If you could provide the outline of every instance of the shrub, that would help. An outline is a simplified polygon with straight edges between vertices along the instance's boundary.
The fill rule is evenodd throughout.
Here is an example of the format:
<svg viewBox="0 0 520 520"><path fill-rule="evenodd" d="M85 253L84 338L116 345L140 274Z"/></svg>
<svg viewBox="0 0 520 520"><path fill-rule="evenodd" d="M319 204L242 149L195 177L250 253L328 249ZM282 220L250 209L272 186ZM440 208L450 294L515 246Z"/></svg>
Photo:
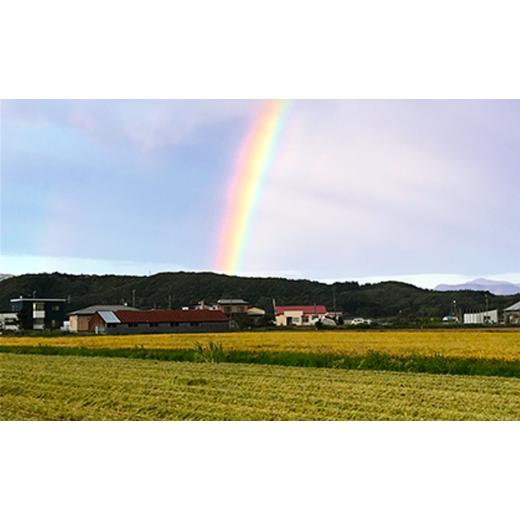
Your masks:
<svg viewBox="0 0 520 520"><path fill-rule="evenodd" d="M196 351L195 360L200 361L212 363L219 363L225 360L225 355L222 343L211 341L206 345L201 343L197 343L196 347Z"/></svg>

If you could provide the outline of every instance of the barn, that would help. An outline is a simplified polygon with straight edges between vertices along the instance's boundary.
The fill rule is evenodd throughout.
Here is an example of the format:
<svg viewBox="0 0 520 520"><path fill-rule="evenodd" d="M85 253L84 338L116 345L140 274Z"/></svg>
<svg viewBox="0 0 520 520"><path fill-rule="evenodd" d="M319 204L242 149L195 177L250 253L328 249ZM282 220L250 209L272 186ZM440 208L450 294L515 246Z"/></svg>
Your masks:
<svg viewBox="0 0 520 520"><path fill-rule="evenodd" d="M229 319L222 311L216 310L149 310L145 311L137 310L117 310L115 311L98 311L89 322L89 330L96 333L117 334L171 333L180 332L210 332L225 331L229 329Z"/></svg>
<svg viewBox="0 0 520 520"><path fill-rule="evenodd" d="M76 310L68 314L71 332L88 332L90 329L89 324L95 314L100 311L108 311L131 310L139 310L134 308L123 305L93 305L88 307Z"/></svg>

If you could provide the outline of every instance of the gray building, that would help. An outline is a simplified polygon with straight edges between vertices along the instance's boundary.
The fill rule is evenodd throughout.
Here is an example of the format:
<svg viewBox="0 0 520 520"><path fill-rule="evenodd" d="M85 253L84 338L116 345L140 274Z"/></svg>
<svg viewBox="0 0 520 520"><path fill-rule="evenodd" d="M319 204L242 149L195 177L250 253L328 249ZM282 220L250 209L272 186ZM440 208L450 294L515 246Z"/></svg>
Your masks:
<svg viewBox="0 0 520 520"><path fill-rule="evenodd" d="M504 320L505 324L514 325L520 325L520 301L503 310L504 312Z"/></svg>
<svg viewBox="0 0 520 520"><path fill-rule="evenodd" d="M246 315L249 307L250 307L248 302L242 299L219 299L216 303L215 308L223 312L228 316L235 316Z"/></svg>

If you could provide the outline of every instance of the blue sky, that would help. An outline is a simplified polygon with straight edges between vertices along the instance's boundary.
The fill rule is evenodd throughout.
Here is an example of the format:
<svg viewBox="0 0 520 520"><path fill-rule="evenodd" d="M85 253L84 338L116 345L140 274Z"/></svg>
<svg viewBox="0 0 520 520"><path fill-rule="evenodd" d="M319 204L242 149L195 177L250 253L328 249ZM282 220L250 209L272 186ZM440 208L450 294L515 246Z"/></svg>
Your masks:
<svg viewBox="0 0 520 520"><path fill-rule="evenodd" d="M485 275L520 282L520 220L517 215L520 198L520 103L515 101L332 101L292 101L275 156L252 219L241 274L301 277L328 280L358 280L401 279L427 286ZM67 101L3 101L1 107L1 272L14 273L51 271L146 274L166 270L212 270L235 154L259 106L259 101Z"/></svg>

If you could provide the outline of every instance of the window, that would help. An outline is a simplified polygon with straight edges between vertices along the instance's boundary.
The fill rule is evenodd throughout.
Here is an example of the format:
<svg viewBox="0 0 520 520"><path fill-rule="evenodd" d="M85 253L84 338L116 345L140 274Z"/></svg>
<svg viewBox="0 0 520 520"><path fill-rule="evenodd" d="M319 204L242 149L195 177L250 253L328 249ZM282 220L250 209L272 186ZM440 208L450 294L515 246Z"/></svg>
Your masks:
<svg viewBox="0 0 520 520"><path fill-rule="evenodd" d="M116 326L116 324L114 323L108 323L107 326L109 328L115 328Z"/></svg>
<svg viewBox="0 0 520 520"><path fill-rule="evenodd" d="M193 327L197 327L199 326L199 322L191 322L191 326Z"/></svg>
<svg viewBox="0 0 520 520"><path fill-rule="evenodd" d="M37 302L33 303L33 310L37 311L41 311L45 310L45 304L42 302Z"/></svg>
<svg viewBox="0 0 520 520"><path fill-rule="evenodd" d="M130 323L129 322L128 327L137 327L138 325L138 323Z"/></svg>
<svg viewBox="0 0 520 520"><path fill-rule="evenodd" d="M232 309L231 306L224 306L224 313L226 314L230 314L232 313Z"/></svg>
<svg viewBox="0 0 520 520"><path fill-rule="evenodd" d="M149 323L149 327L158 327L159 324L157 323Z"/></svg>
<svg viewBox="0 0 520 520"><path fill-rule="evenodd" d="M309 321L309 317L308 315L304 315L302 319L303 323L308 323Z"/></svg>
<svg viewBox="0 0 520 520"><path fill-rule="evenodd" d="M53 306L52 304L52 311L58 311L60 310L60 306L58 304L54 304Z"/></svg>
<svg viewBox="0 0 520 520"><path fill-rule="evenodd" d="M170 325L172 327L178 327L179 325L179 323L177 322L171 322Z"/></svg>

